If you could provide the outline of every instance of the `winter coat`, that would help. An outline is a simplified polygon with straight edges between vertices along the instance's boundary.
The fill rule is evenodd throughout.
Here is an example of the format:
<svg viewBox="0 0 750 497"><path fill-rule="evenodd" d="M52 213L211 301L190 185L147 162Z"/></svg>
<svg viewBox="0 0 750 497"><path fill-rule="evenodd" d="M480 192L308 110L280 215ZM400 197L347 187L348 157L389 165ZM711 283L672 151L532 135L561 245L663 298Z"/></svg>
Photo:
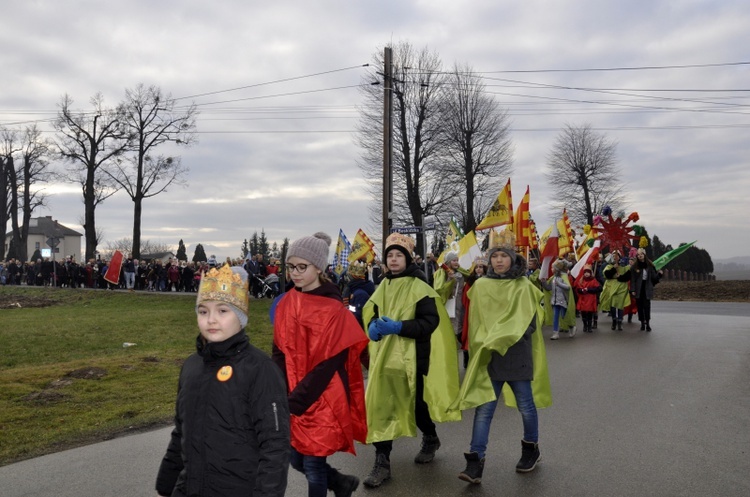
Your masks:
<svg viewBox="0 0 750 497"><path fill-rule="evenodd" d="M590 278L585 278L582 273L574 284L575 290L578 296L576 306L577 310L584 312L597 312L597 296L601 291L601 285L593 276Z"/></svg>
<svg viewBox="0 0 750 497"><path fill-rule="evenodd" d="M156 481L156 489L159 495L177 497L238 497L281 496L285 494L290 451L289 418L286 390L281 372L264 353L250 344L246 332L242 331L223 342L206 344L200 335L197 340L197 353L190 356L184 363L180 375L176 406L175 424L167 451L162 461Z"/></svg>
<svg viewBox="0 0 750 497"><path fill-rule="evenodd" d="M367 280L352 278L347 289L349 294L348 299L349 309L354 315L361 326L363 326L362 317L362 309L375 290L375 286L373 282Z"/></svg>
<svg viewBox="0 0 750 497"><path fill-rule="evenodd" d="M631 277L630 270L630 266L615 266L611 264L606 266L603 272L605 279L600 301L600 309L609 312L610 308L623 309L630 304L629 284Z"/></svg>
<svg viewBox="0 0 750 497"><path fill-rule="evenodd" d="M555 305L567 308L568 306L568 300L571 288L567 273L561 273L555 272L555 275L548 279L547 282L541 282L546 290L550 291L550 299L551 305Z"/></svg>
<svg viewBox="0 0 750 497"><path fill-rule="evenodd" d="M638 299L645 294L645 298L649 300L653 300L654 286L659 283L661 276L653 265L639 262L637 262L631 269L631 291L634 297ZM646 275L644 278L644 272Z"/></svg>

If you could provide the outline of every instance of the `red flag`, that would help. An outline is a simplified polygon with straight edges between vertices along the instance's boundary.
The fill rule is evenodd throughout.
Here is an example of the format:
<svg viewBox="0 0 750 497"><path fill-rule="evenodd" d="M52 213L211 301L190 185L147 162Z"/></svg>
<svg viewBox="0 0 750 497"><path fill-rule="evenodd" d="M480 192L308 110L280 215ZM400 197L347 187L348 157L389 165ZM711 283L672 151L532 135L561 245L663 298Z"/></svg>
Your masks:
<svg viewBox="0 0 750 497"><path fill-rule="evenodd" d="M559 234L556 221L552 226L552 230L550 235L546 242L541 254L542 262L540 272L540 279L546 279L549 277L551 264L557 259L559 254L558 243Z"/></svg>
<svg viewBox="0 0 750 497"><path fill-rule="evenodd" d="M123 254L118 250L116 250L113 255L109 263L109 265L104 277L105 280L115 285L119 283L120 273L123 261Z"/></svg>
<svg viewBox="0 0 750 497"><path fill-rule="evenodd" d="M528 185L526 192L520 204L519 205L514 218L514 228L516 239L516 246L521 247L530 247L530 215L529 211L530 197L530 191Z"/></svg>

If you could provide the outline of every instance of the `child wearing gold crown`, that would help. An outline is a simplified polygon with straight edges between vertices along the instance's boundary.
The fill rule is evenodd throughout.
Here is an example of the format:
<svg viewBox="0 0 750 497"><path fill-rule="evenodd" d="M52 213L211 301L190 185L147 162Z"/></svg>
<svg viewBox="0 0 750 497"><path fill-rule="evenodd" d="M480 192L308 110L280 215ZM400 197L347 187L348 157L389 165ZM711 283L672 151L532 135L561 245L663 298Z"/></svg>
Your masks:
<svg viewBox="0 0 750 497"><path fill-rule="evenodd" d="M455 421L460 420L460 412L447 413L447 408L458 392L458 373L456 341L448 315L437 293L427 282L425 275L413 261L414 240L405 235L394 233L386 238L385 255L388 272L363 309L363 322L370 338L369 352L370 358L366 398L368 433L367 441L375 446L375 461L372 471L364 481L366 487L378 487L391 478L391 466L390 455L394 439L406 436L415 437L417 427L422 433L422 446L414 461L421 464L432 461L440 444L434 422Z"/></svg>
<svg viewBox="0 0 750 497"><path fill-rule="evenodd" d="M515 252L515 238L507 231L502 237L493 238L488 254L489 265L486 277L478 279L467 293L469 300L469 364L457 399L450 409L462 410L476 407L469 453L465 453L466 467L459 475L460 479L475 484L481 483L491 422L502 390L507 405L518 407L523 423L522 455L516 467L516 472L528 472L533 470L540 459L537 408L551 405L550 387L543 341L541 333L543 310L541 306L542 293L525 276L526 260Z"/></svg>
<svg viewBox="0 0 750 497"><path fill-rule="evenodd" d="M311 236L303 237L291 243L287 252L286 267L295 287L279 298L273 311L274 333L273 359L285 375L291 416L291 466L304 474L308 481L308 497L324 497L330 489L339 497L349 497L359 485L359 479L354 476L341 474L327 463L327 457L339 451L355 454L354 440L365 442L366 434L363 376L359 358L367 343L367 337L353 315L343 303L339 288L324 275L327 264L330 238L327 234L319 232Z"/></svg>
<svg viewBox="0 0 750 497"><path fill-rule="evenodd" d="M248 320L248 296L247 273L241 268L231 268L227 265L220 269L212 268L202 277L196 304L197 319L200 332L196 342L197 352L186 360L181 370L176 405L175 425L167 451L161 463L156 483L157 495L177 497L193 495L222 497L237 496L283 496L286 490L289 454L289 415L285 385L281 374L267 355L250 344L244 329Z"/></svg>

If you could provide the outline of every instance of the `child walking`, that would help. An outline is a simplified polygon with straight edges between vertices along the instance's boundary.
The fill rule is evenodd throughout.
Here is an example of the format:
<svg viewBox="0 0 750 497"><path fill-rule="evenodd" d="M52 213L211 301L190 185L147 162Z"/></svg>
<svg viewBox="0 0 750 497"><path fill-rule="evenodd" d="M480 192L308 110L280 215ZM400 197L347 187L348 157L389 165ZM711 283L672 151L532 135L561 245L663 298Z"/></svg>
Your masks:
<svg viewBox="0 0 750 497"><path fill-rule="evenodd" d="M473 484L481 483L490 429L496 407L502 390L507 405L517 407L523 423L522 454L516 466L516 472L526 473L534 470L540 459L537 407L551 406L550 386L541 329L544 312L541 306L542 294L525 276L526 260L515 252L515 237L506 230L492 241L488 251L489 265L487 276L476 281L468 292L469 301L469 364L457 399L450 409L462 410L476 407L469 452L465 453L466 467L457 477Z"/></svg>
<svg viewBox="0 0 750 497"><path fill-rule="evenodd" d="M283 496L286 490L289 455L289 415L285 388L282 376L269 357L249 343L245 330L248 319L248 295L247 274L241 269L236 273L227 265L220 270L212 269L202 278L196 305L197 319L200 332L196 342L197 352L185 361L180 374L176 406L175 427L157 476L156 489L159 496L184 497L189 496L216 497Z"/></svg>
<svg viewBox="0 0 750 497"><path fill-rule="evenodd" d="M597 279L594 278L592 265L585 265L583 271L576 280L574 284L578 297L576 306L580 312L583 324L583 332L588 333L593 333L593 321L598 309L597 296L601 291L601 286Z"/></svg>
<svg viewBox="0 0 750 497"><path fill-rule="evenodd" d="M308 482L308 497L324 497L330 489L338 497L349 497L359 485L358 477L342 474L327 463L327 457L339 451L355 453L354 440L365 442L367 430L364 401L364 383L359 357L369 341L354 316L343 303L339 288L324 275L331 238L326 234L321 232L294 241L287 251L286 268L295 286L278 300L273 311L274 332L273 359L285 375L291 416L291 467L304 474Z"/></svg>

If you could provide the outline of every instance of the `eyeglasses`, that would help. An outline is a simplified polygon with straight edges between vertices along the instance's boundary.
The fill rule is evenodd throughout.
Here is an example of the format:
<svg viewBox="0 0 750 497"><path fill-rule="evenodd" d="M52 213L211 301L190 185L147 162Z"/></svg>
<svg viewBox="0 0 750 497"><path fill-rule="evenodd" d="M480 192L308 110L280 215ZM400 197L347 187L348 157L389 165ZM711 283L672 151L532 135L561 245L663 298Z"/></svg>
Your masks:
<svg viewBox="0 0 750 497"><path fill-rule="evenodd" d="M289 273L293 273L296 272L301 274L305 272L310 265L308 264L299 264L295 265L287 263L286 268Z"/></svg>

